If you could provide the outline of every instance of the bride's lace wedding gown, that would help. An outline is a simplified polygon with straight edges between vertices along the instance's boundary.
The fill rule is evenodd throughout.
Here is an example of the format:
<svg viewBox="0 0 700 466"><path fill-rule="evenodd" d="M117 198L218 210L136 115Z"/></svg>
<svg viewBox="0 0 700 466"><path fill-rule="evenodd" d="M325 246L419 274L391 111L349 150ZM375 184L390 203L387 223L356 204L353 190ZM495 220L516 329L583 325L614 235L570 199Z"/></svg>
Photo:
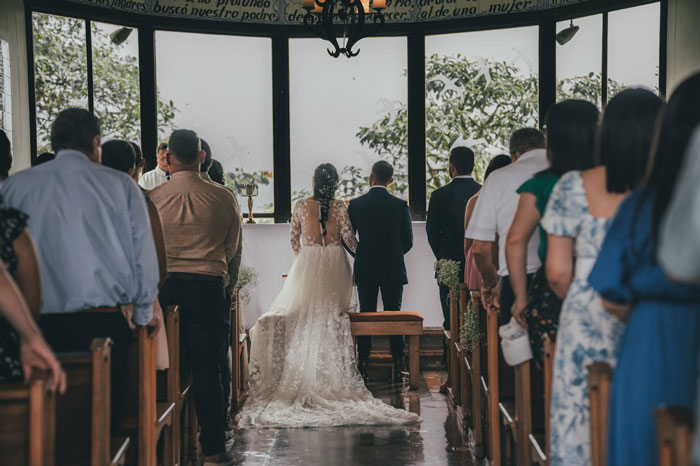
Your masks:
<svg viewBox="0 0 700 466"><path fill-rule="evenodd" d="M357 245L345 203L341 201L332 201L327 224L327 235L322 237L320 221L320 203L307 199L296 203L291 224L291 244L297 256L281 291L266 314L260 317L250 332L251 339L249 396L237 419L240 427L306 427L381 424L408 424L420 422L417 415L388 405L374 398L365 386L356 366L355 352L348 313L353 309L351 268L342 243L354 251Z"/></svg>

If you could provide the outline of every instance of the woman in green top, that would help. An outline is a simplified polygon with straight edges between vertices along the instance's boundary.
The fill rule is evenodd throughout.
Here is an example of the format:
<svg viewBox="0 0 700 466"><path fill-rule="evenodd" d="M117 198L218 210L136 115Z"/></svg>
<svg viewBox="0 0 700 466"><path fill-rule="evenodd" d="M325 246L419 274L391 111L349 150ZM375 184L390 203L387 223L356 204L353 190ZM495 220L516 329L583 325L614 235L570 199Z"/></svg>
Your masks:
<svg viewBox="0 0 700 466"><path fill-rule="evenodd" d="M542 339L546 333L554 340L562 301L549 289L543 265L534 275L529 290L526 269L527 244L537 228L540 236L539 257L544 265L547 252L547 234L539 225L553 188L561 175L572 170L585 170L594 166L594 148L599 112L594 104L581 100L567 100L554 105L548 113L546 120L547 142L547 155L550 165L549 169L536 174L518 189L520 196L518 207L509 231L506 244L506 257L510 279L516 299L512 309L512 315L522 326L528 328L534 359L540 368L543 360Z"/></svg>

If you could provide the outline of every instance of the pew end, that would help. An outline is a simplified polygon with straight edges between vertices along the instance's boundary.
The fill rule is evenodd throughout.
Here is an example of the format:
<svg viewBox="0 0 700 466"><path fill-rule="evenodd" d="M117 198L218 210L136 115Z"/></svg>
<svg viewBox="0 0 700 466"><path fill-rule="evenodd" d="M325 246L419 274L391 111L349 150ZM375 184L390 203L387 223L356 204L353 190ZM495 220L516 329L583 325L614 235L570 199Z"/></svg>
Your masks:
<svg viewBox="0 0 700 466"><path fill-rule="evenodd" d="M693 444L693 424L694 420L692 411L684 407L672 406L662 406L654 410L654 415L656 423L657 441L660 466L690 466L691 462L691 452Z"/></svg>
<svg viewBox="0 0 700 466"><path fill-rule="evenodd" d="M589 375L589 386L591 430L591 454L593 466L605 466L606 462L606 451L609 404L613 369L608 363L600 362L594 362L587 367Z"/></svg>
<svg viewBox="0 0 700 466"><path fill-rule="evenodd" d="M49 372L36 369L28 383L7 383L0 386L0 452L0 463L6 466L53 466L55 454L55 394L50 391L51 378Z"/></svg>

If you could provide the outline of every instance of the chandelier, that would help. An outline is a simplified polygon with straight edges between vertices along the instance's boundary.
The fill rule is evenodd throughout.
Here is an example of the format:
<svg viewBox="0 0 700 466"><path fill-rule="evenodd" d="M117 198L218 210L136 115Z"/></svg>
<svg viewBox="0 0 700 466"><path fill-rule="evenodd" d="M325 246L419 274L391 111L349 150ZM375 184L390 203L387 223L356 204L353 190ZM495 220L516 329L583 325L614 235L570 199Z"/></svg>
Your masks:
<svg viewBox="0 0 700 466"><path fill-rule="evenodd" d="M371 0L373 12L370 12L370 0L302 0L302 7L307 11L304 17L304 25L315 35L330 42L335 50L327 49L329 54L336 58L342 54L349 58L358 55L360 50L353 51L353 46L361 39L376 34L384 24L385 20L381 10L386 9L386 0ZM337 30L342 30L342 46L340 45L336 34Z"/></svg>

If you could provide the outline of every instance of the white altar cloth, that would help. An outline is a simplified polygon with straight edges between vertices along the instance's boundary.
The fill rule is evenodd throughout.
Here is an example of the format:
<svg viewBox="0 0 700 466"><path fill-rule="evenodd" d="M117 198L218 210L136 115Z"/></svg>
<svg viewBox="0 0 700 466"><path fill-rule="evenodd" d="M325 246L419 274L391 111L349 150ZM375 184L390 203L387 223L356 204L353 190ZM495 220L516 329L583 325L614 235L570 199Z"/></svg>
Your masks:
<svg viewBox="0 0 700 466"><path fill-rule="evenodd" d="M289 224L244 224L243 229L243 253L242 264L250 266L258 272L257 286L250 291L251 298L249 303L242 303L243 323L247 329L253 326L258 317L265 313L280 290L284 280L283 275L288 273L294 258L289 239ZM427 240L424 222L413 222L414 246L406 256L406 262L409 284L405 286L403 297L403 310L419 311L424 317L424 327L441 327L443 322L442 312L440 307L438 288L434 275L433 267L435 260ZM355 303L358 297L355 292ZM380 300L379 309L382 309Z"/></svg>

